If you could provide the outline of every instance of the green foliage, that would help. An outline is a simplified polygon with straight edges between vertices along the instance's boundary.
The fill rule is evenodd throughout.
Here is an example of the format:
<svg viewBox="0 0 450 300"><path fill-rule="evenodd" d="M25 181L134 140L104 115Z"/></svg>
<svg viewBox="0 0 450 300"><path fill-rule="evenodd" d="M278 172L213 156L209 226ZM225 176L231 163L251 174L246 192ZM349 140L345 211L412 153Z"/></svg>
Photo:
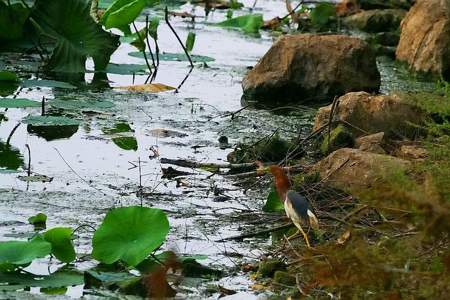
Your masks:
<svg viewBox="0 0 450 300"><path fill-rule="evenodd" d="M19 81L19 79L16 73L9 71L0 71L0 81L11 81L15 82Z"/></svg>
<svg viewBox="0 0 450 300"><path fill-rule="evenodd" d="M310 13L310 17L312 24L316 26L317 27L322 27L328 24L331 18L335 17L336 15L336 8L334 4L330 3L320 3L315 6Z"/></svg>
<svg viewBox="0 0 450 300"><path fill-rule="evenodd" d="M55 41L51 57L46 66L48 70L56 72L81 73L85 72L85 64L88 56L93 58L96 70L103 70L107 67L111 54L115 51L118 46L118 37L104 31L90 16L90 2L85 0L68 0L64 1L56 0L37 0L33 9L32 17L38 25L35 26L39 34L48 37Z"/></svg>
<svg viewBox="0 0 450 300"><path fill-rule="evenodd" d="M135 266L145 259L148 255L159 247L164 242L169 229L169 223L166 215L161 209L134 206L114 209L108 212L102 223L95 233L93 239L93 247L92 256L99 261L107 264L111 264L119 260L124 262L131 266Z"/></svg>
<svg viewBox="0 0 450 300"><path fill-rule="evenodd" d="M188 52L192 52L195 42L196 34L193 32L189 32L187 37L185 45Z"/></svg>
<svg viewBox="0 0 450 300"><path fill-rule="evenodd" d="M29 241L12 241L0 242L0 270L14 270L17 266L26 265L30 263L35 259L47 256L51 251L51 244L44 240L42 236L38 235L33 239Z"/></svg>
<svg viewBox="0 0 450 300"><path fill-rule="evenodd" d="M24 7L22 3L16 3L8 5L0 0L0 40L16 40L20 39L23 35L24 31L24 25L28 18L30 13L28 9Z"/></svg>
<svg viewBox="0 0 450 300"><path fill-rule="evenodd" d="M265 204L262 209L265 212L279 212L284 211L284 205L280 198L279 197L274 185L272 185Z"/></svg>
<svg viewBox="0 0 450 300"><path fill-rule="evenodd" d="M44 233L44 238L47 242L51 243L52 253L56 258L65 263L69 263L75 260L76 256L75 250L72 241L72 236L73 232L71 228L57 227L58 228L53 228L49 230Z"/></svg>
<svg viewBox="0 0 450 300"><path fill-rule="evenodd" d="M47 216L43 213L39 213L35 215L28 218L28 222L36 227L45 228L47 219Z"/></svg>
<svg viewBox="0 0 450 300"><path fill-rule="evenodd" d="M129 24L135 21L145 7L154 5L158 3L158 0L115 0L112 4L105 12L101 20L102 24L104 24L107 29L112 28L116 28L121 30L128 35L129 31Z"/></svg>
<svg viewBox="0 0 450 300"><path fill-rule="evenodd" d="M77 126L81 123L78 120L62 116L52 116L48 115L40 116L34 116L30 115L21 120L23 123L35 126Z"/></svg>
<svg viewBox="0 0 450 300"><path fill-rule="evenodd" d="M79 112L88 111L101 111L99 112L105 111L115 106L112 102L104 100L96 99L63 99L65 100L59 99L55 99L48 102L52 107L69 111L75 111Z"/></svg>
<svg viewBox="0 0 450 300"><path fill-rule="evenodd" d="M112 74L131 75L133 74L138 75L143 75L147 73L147 66L144 64L119 64L109 63L105 71L108 73Z"/></svg>
<svg viewBox="0 0 450 300"><path fill-rule="evenodd" d="M120 137L116 137L112 138L112 141L119 147L124 150L132 150L137 151L138 147L138 145L137 141L135 137L126 136L122 136Z"/></svg>
<svg viewBox="0 0 450 300"><path fill-rule="evenodd" d="M22 98L0 98L0 108L17 108L36 107L41 107L41 103L40 102Z"/></svg>
<svg viewBox="0 0 450 300"><path fill-rule="evenodd" d="M24 164L23 159L21 154L20 151L16 148L12 146L1 141L0 142L0 169L3 168L9 170L16 170Z"/></svg>
<svg viewBox="0 0 450 300"><path fill-rule="evenodd" d="M160 20L158 17L154 17L149 20L148 33L154 40L157 40L158 38L157 30L158 30Z"/></svg>
<svg viewBox="0 0 450 300"><path fill-rule="evenodd" d="M329 138L327 133L321 146L321 150L322 154L326 155L338 149L346 147L353 147L355 141L353 136L351 132L344 125L340 124L330 132Z"/></svg>
<svg viewBox="0 0 450 300"><path fill-rule="evenodd" d="M250 15L245 15L229 19L224 21L217 24L215 25L222 27L238 28L242 29L245 33L258 33L263 24L264 24L263 17L261 14L248 14Z"/></svg>
<svg viewBox="0 0 450 300"><path fill-rule="evenodd" d="M4 273L0 272L0 291L12 291L30 288L31 287L37 287L44 288L50 289L71 286L80 285L84 283L82 274L75 272L67 272L59 271L50 275L37 275L29 273L24 273L14 272Z"/></svg>

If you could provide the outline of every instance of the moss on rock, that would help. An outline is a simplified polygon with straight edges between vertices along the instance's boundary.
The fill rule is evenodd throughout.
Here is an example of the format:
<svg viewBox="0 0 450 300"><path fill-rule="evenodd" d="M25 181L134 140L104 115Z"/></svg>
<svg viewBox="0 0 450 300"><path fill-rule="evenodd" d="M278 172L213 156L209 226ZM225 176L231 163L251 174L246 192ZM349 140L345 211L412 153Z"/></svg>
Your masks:
<svg viewBox="0 0 450 300"><path fill-rule="evenodd" d="M330 136L326 135L323 142L321 146L321 152L326 155L332 152L341 148L350 148L354 146L355 142L354 138L352 134L344 125L341 124L331 131Z"/></svg>

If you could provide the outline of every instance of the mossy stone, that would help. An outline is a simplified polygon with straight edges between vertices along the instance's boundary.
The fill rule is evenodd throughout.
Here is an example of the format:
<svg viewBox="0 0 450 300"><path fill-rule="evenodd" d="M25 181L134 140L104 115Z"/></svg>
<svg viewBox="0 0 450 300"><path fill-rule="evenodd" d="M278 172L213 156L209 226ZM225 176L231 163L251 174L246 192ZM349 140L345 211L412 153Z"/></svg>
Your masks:
<svg viewBox="0 0 450 300"><path fill-rule="evenodd" d="M332 152L341 148L349 147L350 148L354 146L355 140L352 134L344 125L341 124L331 131L329 138L327 134L325 134L325 137L320 149L323 154L326 155Z"/></svg>
<svg viewBox="0 0 450 300"><path fill-rule="evenodd" d="M257 271L257 276L261 278L264 277L272 277L276 271L283 270L287 269L284 263L277 259L267 259L269 260L261 261L259 264L258 273Z"/></svg>
<svg viewBox="0 0 450 300"><path fill-rule="evenodd" d="M287 272L283 271L275 271L274 276L273 275L274 282L284 285L288 286L292 286L296 285L296 278Z"/></svg>

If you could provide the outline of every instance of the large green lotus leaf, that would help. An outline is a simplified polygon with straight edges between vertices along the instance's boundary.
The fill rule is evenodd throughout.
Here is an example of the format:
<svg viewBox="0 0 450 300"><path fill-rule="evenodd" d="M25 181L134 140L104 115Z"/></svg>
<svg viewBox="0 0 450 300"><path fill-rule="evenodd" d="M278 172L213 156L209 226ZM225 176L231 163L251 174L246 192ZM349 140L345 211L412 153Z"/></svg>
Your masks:
<svg viewBox="0 0 450 300"><path fill-rule="evenodd" d="M15 82L19 81L19 79L16 73L9 71L0 71L0 81L11 81Z"/></svg>
<svg viewBox="0 0 450 300"><path fill-rule="evenodd" d="M160 53L159 56L160 61L188 61L188 59L185 53ZM210 62L215 60L214 58L206 56L199 55L195 55L191 54L190 56L192 60L194 63L203 62ZM142 52L135 51L137 52L130 52L128 55L135 57L141 58L145 58L144 57ZM151 55L148 52L147 55Z"/></svg>
<svg viewBox="0 0 450 300"><path fill-rule="evenodd" d="M51 243L52 251L51 249L53 255L62 262L69 263L75 260L76 256L75 250L72 241L72 237L73 231L71 228L61 227L56 227L58 228L53 228L49 230L44 233L44 238L47 242Z"/></svg>
<svg viewBox="0 0 450 300"><path fill-rule="evenodd" d="M10 170L16 170L21 166L23 165L23 158L19 150L16 148L1 141L0 142L0 171L3 167L3 169Z"/></svg>
<svg viewBox="0 0 450 300"><path fill-rule="evenodd" d="M126 263L130 266L135 266L145 259L148 255L159 247L164 242L169 229L169 223L166 214L160 209L136 206L126 207L113 209L108 213L100 226L94 234L92 256L99 261L107 264L111 264L120 260Z"/></svg>
<svg viewBox="0 0 450 300"><path fill-rule="evenodd" d="M32 15L33 19L39 24L40 34L53 37L56 41L55 46L50 59L46 66L48 70L59 72L81 73L85 71L85 65L87 57L93 57L96 70L104 70L109 62L111 54L116 50L119 44L119 37L103 30L102 27L93 20L90 15L90 1L84 0L37 0L34 7Z"/></svg>
<svg viewBox="0 0 450 300"><path fill-rule="evenodd" d="M46 116L48 115L40 116L33 116L32 115L25 117L22 121L23 123L35 126L77 126L81 123L78 120L62 116Z"/></svg>
<svg viewBox="0 0 450 300"><path fill-rule="evenodd" d="M0 0L0 42L2 39L7 40L16 40L21 38L23 34L24 30L24 25L28 18L30 13L28 9L24 5L20 3L14 3L9 6Z"/></svg>
<svg viewBox="0 0 450 300"><path fill-rule="evenodd" d="M34 259L47 256L51 251L51 244L46 241L40 235L29 241L12 241L0 242L0 269L12 269L16 266L30 264Z"/></svg>
<svg viewBox="0 0 450 300"><path fill-rule="evenodd" d="M107 29L114 28L120 29L125 27L132 23L140 14L146 5L146 0L136 0L132 1L128 0L116 0L105 12L102 17L101 21Z"/></svg>
<svg viewBox="0 0 450 300"><path fill-rule="evenodd" d="M215 25L223 27L239 28L243 30L244 32L249 33L258 33L260 28L262 27L264 23L262 14L248 14L250 15L245 15L229 19L224 21L217 24Z"/></svg>
<svg viewBox="0 0 450 300"><path fill-rule="evenodd" d="M271 189L269 193L265 204L262 209L265 212L277 212L284 211L284 205L280 200L277 192L276 191L275 186L272 185Z"/></svg>
<svg viewBox="0 0 450 300"><path fill-rule="evenodd" d="M69 83L61 81L49 80L36 80L32 79L34 80L24 80L21 84L21 86L26 88L35 87L46 87L53 88L72 89L76 89L77 87Z"/></svg>
<svg viewBox="0 0 450 300"><path fill-rule="evenodd" d="M0 291L12 291L31 287L52 288L64 287L71 286L80 285L84 283L84 279L82 274L76 272L70 271L62 272L64 271L60 271L49 275L37 275L29 273L12 272L6 273L0 273Z"/></svg>
<svg viewBox="0 0 450 300"><path fill-rule="evenodd" d="M17 108L36 107L41 107L41 102L35 101L29 99L19 98L0 98L0 108Z"/></svg>
<svg viewBox="0 0 450 300"><path fill-rule="evenodd" d="M111 74L130 75L134 74L139 75L137 74L142 75L147 73L147 66L143 64L115 64L111 63L106 67L106 72Z"/></svg>

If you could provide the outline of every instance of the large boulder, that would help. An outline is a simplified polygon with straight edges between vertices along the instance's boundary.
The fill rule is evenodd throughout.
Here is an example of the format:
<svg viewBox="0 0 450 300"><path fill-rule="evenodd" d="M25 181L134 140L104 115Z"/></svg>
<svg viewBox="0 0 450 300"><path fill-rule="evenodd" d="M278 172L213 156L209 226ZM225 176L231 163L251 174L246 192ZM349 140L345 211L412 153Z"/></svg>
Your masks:
<svg viewBox="0 0 450 300"><path fill-rule="evenodd" d="M406 14L406 10L400 9L377 9L371 10L361 11L357 13L344 18L344 24L347 26L358 29L362 31L371 32L377 32L396 31L399 27L402 20Z"/></svg>
<svg viewBox="0 0 450 300"><path fill-rule="evenodd" d="M345 95L339 98L337 107L334 112L333 122L337 121L343 123L352 130L355 137L373 133L384 132L389 137L403 137L414 138L419 133L416 125L423 125L427 118L428 114L416 106L403 100L400 95L380 95L374 96L365 92L353 92ZM314 129L314 131L329 123L330 112L332 105L320 108L316 115Z"/></svg>
<svg viewBox="0 0 450 300"><path fill-rule="evenodd" d="M244 95L242 100L250 100L266 102L267 104L276 105L288 102L301 102L330 100L335 96L344 94L351 91L362 91L375 92L379 90L380 84L380 75L377 68L375 56L367 43L357 38L340 35L322 35L302 34L300 35L287 35L279 38L253 69L245 77L242 83Z"/></svg>
<svg viewBox="0 0 450 300"><path fill-rule="evenodd" d="M401 27L401 34L399 44L397 48L396 55L398 60L407 62L414 70L432 73L442 76L446 79L450 79L450 1L446 0L419 0L411 9L402 22Z"/></svg>
<svg viewBox="0 0 450 300"><path fill-rule="evenodd" d="M402 159L387 155L373 153L362 151L357 149L343 148L336 151L317 163L312 168L313 172L319 173L323 181L335 187L357 195L359 191L369 188L374 185L379 184L388 179L389 175L400 170L408 170L411 166L410 162Z"/></svg>

